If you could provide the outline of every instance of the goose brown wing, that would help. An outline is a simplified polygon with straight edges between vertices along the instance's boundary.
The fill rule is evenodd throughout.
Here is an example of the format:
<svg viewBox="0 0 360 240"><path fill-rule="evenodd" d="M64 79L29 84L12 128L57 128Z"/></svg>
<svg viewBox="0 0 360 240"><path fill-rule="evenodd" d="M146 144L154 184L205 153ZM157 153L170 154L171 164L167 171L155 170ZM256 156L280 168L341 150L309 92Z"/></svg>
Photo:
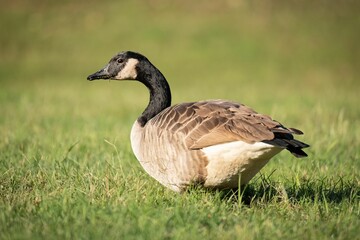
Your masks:
<svg viewBox="0 0 360 240"><path fill-rule="evenodd" d="M252 109L242 104L219 100L212 101L207 101L178 104L168 108L152 119L151 123L158 125L157 127L163 131L169 131L175 133L180 133L184 134L185 142L186 146L190 149L199 149L218 144L241 140L248 143L252 143L262 141L271 141L276 136L273 134L278 132L282 134L301 133L298 129L288 129L284 127L279 123L273 120L268 116L259 114Z"/></svg>

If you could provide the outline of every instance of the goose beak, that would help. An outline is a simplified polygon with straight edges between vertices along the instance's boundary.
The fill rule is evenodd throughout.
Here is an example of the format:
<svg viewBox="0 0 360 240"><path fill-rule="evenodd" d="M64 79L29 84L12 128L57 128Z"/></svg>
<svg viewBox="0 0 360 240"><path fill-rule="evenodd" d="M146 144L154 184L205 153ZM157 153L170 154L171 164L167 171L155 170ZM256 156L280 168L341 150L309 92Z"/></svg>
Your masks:
<svg viewBox="0 0 360 240"><path fill-rule="evenodd" d="M87 80L91 81L99 79L109 79L111 77L108 71L109 65L109 64L107 65L102 69L92 74L87 77Z"/></svg>

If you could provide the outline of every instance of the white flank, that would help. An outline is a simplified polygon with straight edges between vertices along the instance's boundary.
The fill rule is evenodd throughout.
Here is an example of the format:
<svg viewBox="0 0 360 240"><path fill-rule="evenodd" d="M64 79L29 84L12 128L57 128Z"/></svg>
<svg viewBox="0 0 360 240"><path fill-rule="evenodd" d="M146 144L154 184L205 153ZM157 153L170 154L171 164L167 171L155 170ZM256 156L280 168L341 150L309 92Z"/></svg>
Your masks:
<svg viewBox="0 0 360 240"><path fill-rule="evenodd" d="M137 59L131 58L126 62L126 63L125 67L119 72L115 78L115 79L122 80L127 79L131 80L136 79L137 75L136 66L139 62Z"/></svg>
<svg viewBox="0 0 360 240"><path fill-rule="evenodd" d="M242 184L246 184L270 159L272 157L284 149L275 147L272 145L260 142L249 144L242 141L237 141L228 143L220 144L202 149L209 161L207 168L207 178L204 186L213 187L236 188L240 182Z"/></svg>

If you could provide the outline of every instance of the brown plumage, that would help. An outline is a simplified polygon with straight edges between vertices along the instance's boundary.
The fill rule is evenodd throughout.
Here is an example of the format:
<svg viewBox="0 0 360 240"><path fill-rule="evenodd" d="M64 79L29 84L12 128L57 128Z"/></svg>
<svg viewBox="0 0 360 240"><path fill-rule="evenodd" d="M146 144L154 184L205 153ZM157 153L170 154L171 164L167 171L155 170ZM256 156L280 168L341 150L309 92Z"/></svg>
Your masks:
<svg viewBox="0 0 360 240"><path fill-rule="evenodd" d="M297 157L308 156L302 149L310 146L293 138L293 134L303 134L300 130L293 128L287 128L278 122L273 120L268 116L258 113L243 104L222 100L213 100L178 104L170 106L171 98L170 89L166 80L159 70L151 64L149 60L140 54L132 52L123 52L113 57L105 68L89 76L89 80L100 79L129 80L138 80L147 86L150 92L150 101L148 106L134 124L131 133L131 142L134 153L140 163L149 174L164 185L175 191L182 191L192 184L200 184L208 188L233 188L246 183L276 154L285 148Z"/></svg>
<svg viewBox="0 0 360 240"><path fill-rule="evenodd" d="M296 141L292 141L292 134L303 134L301 131L293 128L286 128L278 122L271 119L269 116L257 113L252 109L242 104L221 100L213 100L209 101L205 101L185 103L175 105L164 110L155 116L150 122L159 129L165 129L171 132L182 132L185 136L186 147L193 150L234 141L243 141L250 144L263 141L270 143L274 140L275 134L283 134L291 139L276 139L280 142L285 140L289 141L288 144L294 148L303 148L309 146ZM285 142L277 145L284 147ZM308 155L304 153L298 157ZM288 150L292 153L293 148Z"/></svg>

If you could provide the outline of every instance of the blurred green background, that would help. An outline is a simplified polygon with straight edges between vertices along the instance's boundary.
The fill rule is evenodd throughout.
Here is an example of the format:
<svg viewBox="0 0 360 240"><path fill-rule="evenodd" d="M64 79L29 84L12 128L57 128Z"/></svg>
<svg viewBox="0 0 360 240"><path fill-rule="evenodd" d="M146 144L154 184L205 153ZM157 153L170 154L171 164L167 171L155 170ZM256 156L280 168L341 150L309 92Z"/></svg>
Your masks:
<svg viewBox="0 0 360 240"><path fill-rule="evenodd" d="M0 229L5 239L43 237L53 233L60 238L99 237L109 233L109 238L130 235L138 239L137 229L143 229L143 239L151 234L162 237L207 236L232 238L242 232L251 239L257 237L290 238L299 229L309 238L340 236L351 238L358 235L360 168L360 110L359 103L360 81L360 1L304 1L244 1L228 0L224 1L156 0L139 1L91 0L40 1L2 0L0 11L0 145ZM310 144L308 159L295 160L285 151L276 157L261 172L285 183L278 188L287 190L298 189L288 197L296 202L291 205L277 201L239 211L228 202L218 203L211 196L191 197L172 195L145 174L132 154L129 139L131 125L147 104L148 94L145 86L132 82L86 81L87 76L104 66L113 55L123 50L133 50L145 55L160 69L170 83L174 103L207 99L229 99L249 105L259 112L270 115L287 126L299 128L306 133L299 139ZM325 199L319 207L312 201L313 193ZM207 207L216 213L219 219L210 219L206 213ZM297 190L305 185L307 190L299 198ZM174 220L166 219L174 208ZM192 216L188 223L181 216ZM254 187L263 183L255 180Z"/></svg>
<svg viewBox="0 0 360 240"><path fill-rule="evenodd" d="M130 49L145 54L159 67L177 88L192 83L196 87L206 85L210 88L228 88L232 96L238 96L249 87L252 91L255 85L263 95L263 84L270 86L280 85L291 91L300 90L299 94L321 90L325 93L332 90L347 91L358 87L359 55L359 10L357 1L230 1L162 1L158 0L146 1L104 1L100 3L96 1L4 1L1 13L1 82L11 86L15 82L61 82L67 84L82 79L89 73L100 67L116 52Z"/></svg>

